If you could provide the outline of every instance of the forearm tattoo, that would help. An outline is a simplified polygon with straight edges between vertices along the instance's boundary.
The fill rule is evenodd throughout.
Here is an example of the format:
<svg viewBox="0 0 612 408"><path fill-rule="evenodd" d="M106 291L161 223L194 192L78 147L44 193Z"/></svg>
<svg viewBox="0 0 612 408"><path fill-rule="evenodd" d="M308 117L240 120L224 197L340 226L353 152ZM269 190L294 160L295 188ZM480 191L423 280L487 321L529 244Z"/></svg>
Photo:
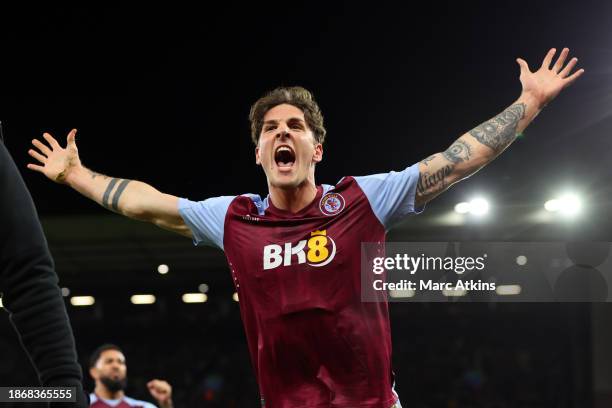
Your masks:
<svg viewBox="0 0 612 408"><path fill-rule="evenodd" d="M102 205L108 209L113 210L111 211L119 212L118 204L121 196L125 190L127 186L132 180L121 180L116 178L112 178L107 187L103 195L102 200ZM119 181L119 185L115 190L115 187ZM91 178L96 178L93 174Z"/></svg>
<svg viewBox="0 0 612 408"><path fill-rule="evenodd" d="M525 103L518 103L511 106L494 118L478 126L469 132L469 133L481 143L489 147L496 152L499 152L509 145L516 137L516 131L519 121L524 118L526 107Z"/></svg>
<svg viewBox="0 0 612 408"><path fill-rule="evenodd" d="M417 187L417 194L422 197L431 198L448 188L454 182L448 178L454 172L457 165L470 161L473 157L475 146L467 140L458 139L444 152L432 155L420 162L427 170L421 172ZM511 143L516 137L516 133L519 122L524 118L526 107L525 103L516 103L497 116L473 129L468 133L479 142L491 148L494 152L499 153ZM463 169L468 168L462 165ZM457 176L452 178L456 180Z"/></svg>
<svg viewBox="0 0 612 408"><path fill-rule="evenodd" d="M93 171L89 169L87 169L87 170L90 175L92 179L94 179L99 176L105 179L108 179L109 177Z"/></svg>
<svg viewBox="0 0 612 408"><path fill-rule="evenodd" d="M463 140L458 139L442 154L446 159L455 164L470 160L470 158L472 153L471 146Z"/></svg>

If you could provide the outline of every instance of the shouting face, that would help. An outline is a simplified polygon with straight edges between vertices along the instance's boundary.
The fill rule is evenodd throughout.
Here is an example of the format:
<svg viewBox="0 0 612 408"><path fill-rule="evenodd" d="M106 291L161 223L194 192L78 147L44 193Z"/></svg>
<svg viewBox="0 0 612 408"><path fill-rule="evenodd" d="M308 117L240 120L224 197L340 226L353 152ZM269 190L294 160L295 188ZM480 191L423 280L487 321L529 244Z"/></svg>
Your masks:
<svg viewBox="0 0 612 408"><path fill-rule="evenodd" d="M269 186L284 189L294 189L300 187L310 178L314 184L314 165L321 161L323 149L321 144L315 141L313 133L308 127L302 111L293 105L281 104L267 111L263 119L263 125L256 151L256 163L262 166L267 177Z"/></svg>

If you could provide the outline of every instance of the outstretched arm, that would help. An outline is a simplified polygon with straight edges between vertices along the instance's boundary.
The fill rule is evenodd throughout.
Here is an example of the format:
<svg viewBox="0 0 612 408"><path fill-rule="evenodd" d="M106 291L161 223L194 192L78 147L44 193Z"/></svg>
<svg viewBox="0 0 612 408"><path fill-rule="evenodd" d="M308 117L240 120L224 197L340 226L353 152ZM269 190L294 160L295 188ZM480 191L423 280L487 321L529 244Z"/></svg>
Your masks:
<svg viewBox="0 0 612 408"><path fill-rule="evenodd" d="M516 138L531 122L545 105L554 99L562 90L573 82L583 73L583 68L570 75L577 62L577 58L573 58L564 66L569 50L564 48L554 65L550 68L556 49L551 49L545 57L541 66L536 72L531 72L526 62L519 58L517 62L521 68L520 79L522 86L522 94L514 103L497 116L481 124L459 138L445 151L431 155L419 163L420 178L417 186L416 205L422 205L434 198L455 183L468 177L493 160L511 144Z"/></svg>
<svg viewBox="0 0 612 408"><path fill-rule="evenodd" d="M62 148L56 140L48 133L42 134L48 145L36 139L31 142L38 150L30 149L28 153L42 164L28 164L28 168L42 173L50 179L58 183L69 185L80 193L108 209L134 219L149 222L161 227L188 237L192 237L191 231L185 224L178 210L178 197L162 193L146 183L133 180L114 178L100 174L86 168L81 164L76 143L76 130L73 129L68 135L66 148Z"/></svg>

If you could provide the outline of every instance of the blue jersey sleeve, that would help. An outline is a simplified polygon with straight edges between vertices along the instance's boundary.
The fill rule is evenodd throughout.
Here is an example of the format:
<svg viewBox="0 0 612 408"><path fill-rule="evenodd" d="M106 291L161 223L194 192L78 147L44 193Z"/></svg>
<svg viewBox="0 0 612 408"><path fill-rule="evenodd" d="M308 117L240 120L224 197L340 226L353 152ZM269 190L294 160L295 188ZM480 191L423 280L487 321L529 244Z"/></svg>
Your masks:
<svg viewBox="0 0 612 408"><path fill-rule="evenodd" d="M423 208L415 209L416 188L419 178L419 163L415 164L399 172L392 171L388 173L384 173L358 177L354 177L360 187L368 199L375 214L387 231L389 229L407 215L421 212Z"/></svg>
<svg viewBox="0 0 612 408"><path fill-rule="evenodd" d="M235 196L223 196L221 197L216 197L197 202L182 198L179 201L179 212L187 226L191 229L193 236L193 241L195 245L205 245L217 247L223 249L224 224L227 211Z"/></svg>

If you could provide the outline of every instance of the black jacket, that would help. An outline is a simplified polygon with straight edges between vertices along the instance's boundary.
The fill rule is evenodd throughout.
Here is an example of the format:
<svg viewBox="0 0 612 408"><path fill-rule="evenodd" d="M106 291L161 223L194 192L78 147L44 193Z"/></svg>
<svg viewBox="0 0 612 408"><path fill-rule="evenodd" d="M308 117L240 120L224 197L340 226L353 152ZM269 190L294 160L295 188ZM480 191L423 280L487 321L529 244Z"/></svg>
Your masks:
<svg viewBox="0 0 612 408"><path fill-rule="evenodd" d="M74 337L60 290L52 259L33 202L20 174L4 144L0 141L0 289L4 306L10 314L11 321L19 334L22 344L32 360L43 386L73 386L77 388L77 405L52 403L52 407L68 406L87 407L88 401L82 386L82 371L77 359Z"/></svg>

